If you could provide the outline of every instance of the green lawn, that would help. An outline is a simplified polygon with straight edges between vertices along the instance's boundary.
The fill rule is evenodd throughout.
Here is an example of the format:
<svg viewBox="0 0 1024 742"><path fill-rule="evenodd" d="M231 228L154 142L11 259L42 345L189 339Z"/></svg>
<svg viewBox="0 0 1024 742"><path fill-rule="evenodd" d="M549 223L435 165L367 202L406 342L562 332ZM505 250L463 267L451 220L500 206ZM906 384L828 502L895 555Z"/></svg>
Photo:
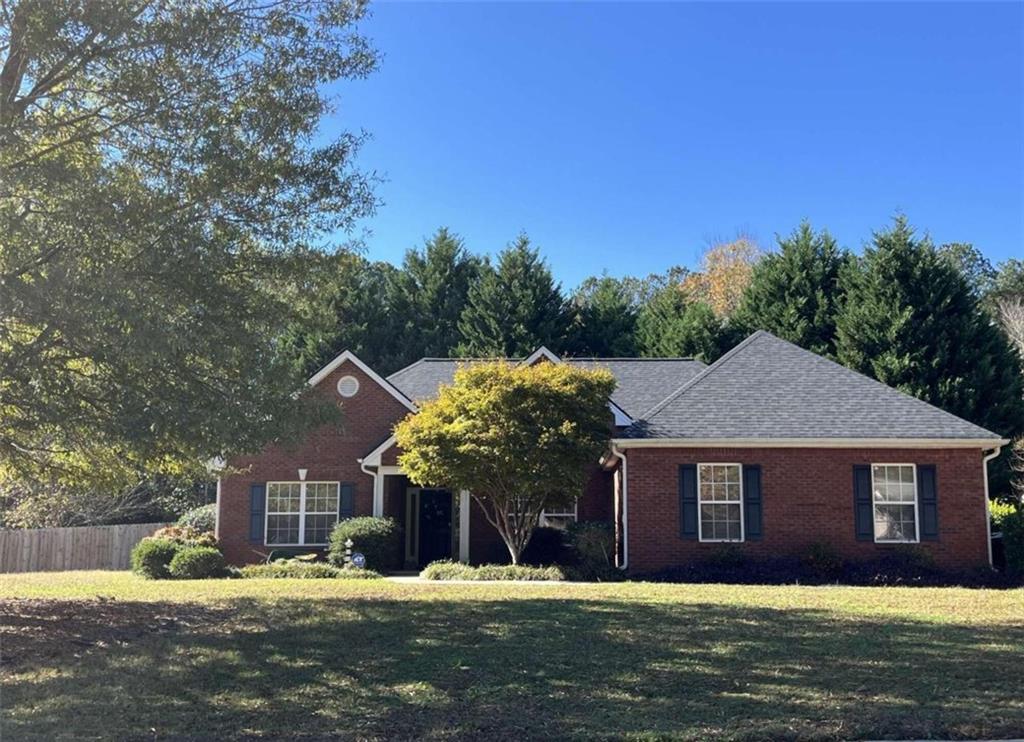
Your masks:
<svg viewBox="0 0 1024 742"><path fill-rule="evenodd" d="M3 678L0 739L75 738L400 738L667 737L788 738L1003 737L1024 734L1024 592L952 589L549 584L405 585L381 581L277 580L146 582L124 573L5 574L0 580Z"/></svg>

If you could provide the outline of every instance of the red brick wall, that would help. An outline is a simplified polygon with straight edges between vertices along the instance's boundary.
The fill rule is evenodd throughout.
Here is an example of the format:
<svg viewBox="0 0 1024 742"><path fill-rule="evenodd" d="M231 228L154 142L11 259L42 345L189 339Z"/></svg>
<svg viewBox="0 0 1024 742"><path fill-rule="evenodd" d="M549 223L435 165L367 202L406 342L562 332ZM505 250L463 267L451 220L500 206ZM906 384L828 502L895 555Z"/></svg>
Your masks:
<svg viewBox="0 0 1024 742"><path fill-rule="evenodd" d="M225 477L221 481L218 534L228 561L233 564L243 564L261 560L271 548L250 542L250 486L254 483L270 481L298 481L298 468L308 469L307 481L331 481L350 482L356 484L355 511L358 516L372 514L373 479L361 471L357 460L367 454L391 435L393 425L408 413L408 409L353 364L347 361L318 384L317 390L343 406L344 417L341 427L325 426L308 434L304 441L293 447L272 445L259 454L238 457L229 462L230 467L245 468L243 473ZM358 394L345 400L337 394L336 383L340 377L351 374L359 380Z"/></svg>
<svg viewBox="0 0 1024 742"><path fill-rule="evenodd" d="M795 555L815 541L831 544L845 559L866 559L880 556L893 546L856 541L855 532L852 466L856 464L887 463L935 464L937 469L939 541L921 543L942 567L965 569L988 564L988 551L981 451L976 449L930 450L785 449L650 449L628 449L628 552L630 572L642 572L683 564L707 555L722 545L679 539L678 467L682 464L717 463L759 464L762 468L763 540L738 544L743 551L753 555Z"/></svg>

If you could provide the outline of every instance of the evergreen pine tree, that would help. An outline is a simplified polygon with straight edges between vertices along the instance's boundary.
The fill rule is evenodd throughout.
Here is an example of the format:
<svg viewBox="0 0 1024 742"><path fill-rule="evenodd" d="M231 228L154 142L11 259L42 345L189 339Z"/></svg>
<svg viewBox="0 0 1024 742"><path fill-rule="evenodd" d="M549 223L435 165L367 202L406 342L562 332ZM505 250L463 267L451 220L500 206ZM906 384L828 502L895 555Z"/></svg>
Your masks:
<svg viewBox="0 0 1024 742"><path fill-rule="evenodd" d="M393 311L399 319L402 346L412 360L425 356L447 357L453 354L460 338L458 323L467 302L469 290L479 274L480 261L467 251L462 240L446 228L442 226L426 243L422 250L410 250L406 253L401 271L396 274L392 290Z"/></svg>
<svg viewBox="0 0 1024 742"><path fill-rule="evenodd" d="M1022 384L1013 351L1004 333L990 319L962 274L926 239L918 240L904 217L897 218L892 228L876 234L860 261L848 265L842 272L843 306L837 318L837 353L841 363L1002 435L1010 436L1024 429Z"/></svg>
<svg viewBox="0 0 1024 742"><path fill-rule="evenodd" d="M479 278L469 291L467 304L459 320L461 340L457 351L460 356L509 357L525 356L543 344L557 354L566 350L571 318L566 302L548 267L524 234L499 254L496 267L485 261Z"/></svg>
<svg viewBox="0 0 1024 742"><path fill-rule="evenodd" d="M678 285L670 285L657 292L641 310L637 322L637 345L643 357L693 357L709 363L715 360L729 342L730 338L723 324L708 304L689 300L685 292Z"/></svg>
<svg viewBox="0 0 1024 742"><path fill-rule="evenodd" d="M636 339L637 309L631 297L631 293L623 281L607 276L587 280L577 292L574 298L577 309L579 324L575 337L574 350L581 355L601 357L633 357L636 353Z"/></svg>
<svg viewBox="0 0 1024 742"><path fill-rule="evenodd" d="M841 267L849 258L826 231L815 233L810 224L804 221L789 237L779 240L779 251L768 255L754 266L751 281L733 318L734 325L746 335L758 329L763 329L813 352L829 357L835 357L836 318L840 296L839 277Z"/></svg>

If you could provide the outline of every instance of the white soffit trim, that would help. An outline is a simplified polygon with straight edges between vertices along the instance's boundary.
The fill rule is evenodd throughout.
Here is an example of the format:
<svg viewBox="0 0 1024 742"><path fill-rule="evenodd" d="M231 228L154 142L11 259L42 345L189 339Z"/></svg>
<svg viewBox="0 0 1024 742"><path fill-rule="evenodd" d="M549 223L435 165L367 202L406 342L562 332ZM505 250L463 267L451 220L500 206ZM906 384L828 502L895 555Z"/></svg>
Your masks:
<svg viewBox="0 0 1024 742"><path fill-rule="evenodd" d="M350 362L384 389L410 411L416 412L418 409L413 402L398 390L395 386L379 375L350 351L345 350L308 380L309 386L315 386L327 377L332 372L345 362Z"/></svg>
<svg viewBox="0 0 1024 742"><path fill-rule="evenodd" d="M395 445L396 441L396 437L392 435L362 459L363 464L367 466L380 466L383 452Z"/></svg>
<svg viewBox="0 0 1024 742"><path fill-rule="evenodd" d="M545 347L541 346L520 363L523 365L530 366L540 360L545 359L554 363L560 363L561 359L555 354Z"/></svg>
<svg viewBox="0 0 1024 742"><path fill-rule="evenodd" d="M619 448L707 448L711 447L732 448L919 448L925 449L970 448L986 449L1000 445L1006 445L1010 441L1003 439L879 438L760 438L707 439L648 438L644 439L612 439L612 443Z"/></svg>

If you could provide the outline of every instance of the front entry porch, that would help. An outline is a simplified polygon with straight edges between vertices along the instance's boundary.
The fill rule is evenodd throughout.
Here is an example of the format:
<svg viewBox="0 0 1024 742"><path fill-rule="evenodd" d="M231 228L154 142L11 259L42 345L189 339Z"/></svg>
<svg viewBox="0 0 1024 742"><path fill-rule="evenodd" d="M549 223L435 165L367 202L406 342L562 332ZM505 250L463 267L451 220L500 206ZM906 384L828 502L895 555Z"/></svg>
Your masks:
<svg viewBox="0 0 1024 742"><path fill-rule="evenodd" d="M469 562L470 534L470 497L468 492L454 493L446 489L414 486L398 467L382 467L377 476L378 483L375 489L374 515L394 518L402 527L404 540L403 557L405 570L420 570L432 561L447 559Z"/></svg>

